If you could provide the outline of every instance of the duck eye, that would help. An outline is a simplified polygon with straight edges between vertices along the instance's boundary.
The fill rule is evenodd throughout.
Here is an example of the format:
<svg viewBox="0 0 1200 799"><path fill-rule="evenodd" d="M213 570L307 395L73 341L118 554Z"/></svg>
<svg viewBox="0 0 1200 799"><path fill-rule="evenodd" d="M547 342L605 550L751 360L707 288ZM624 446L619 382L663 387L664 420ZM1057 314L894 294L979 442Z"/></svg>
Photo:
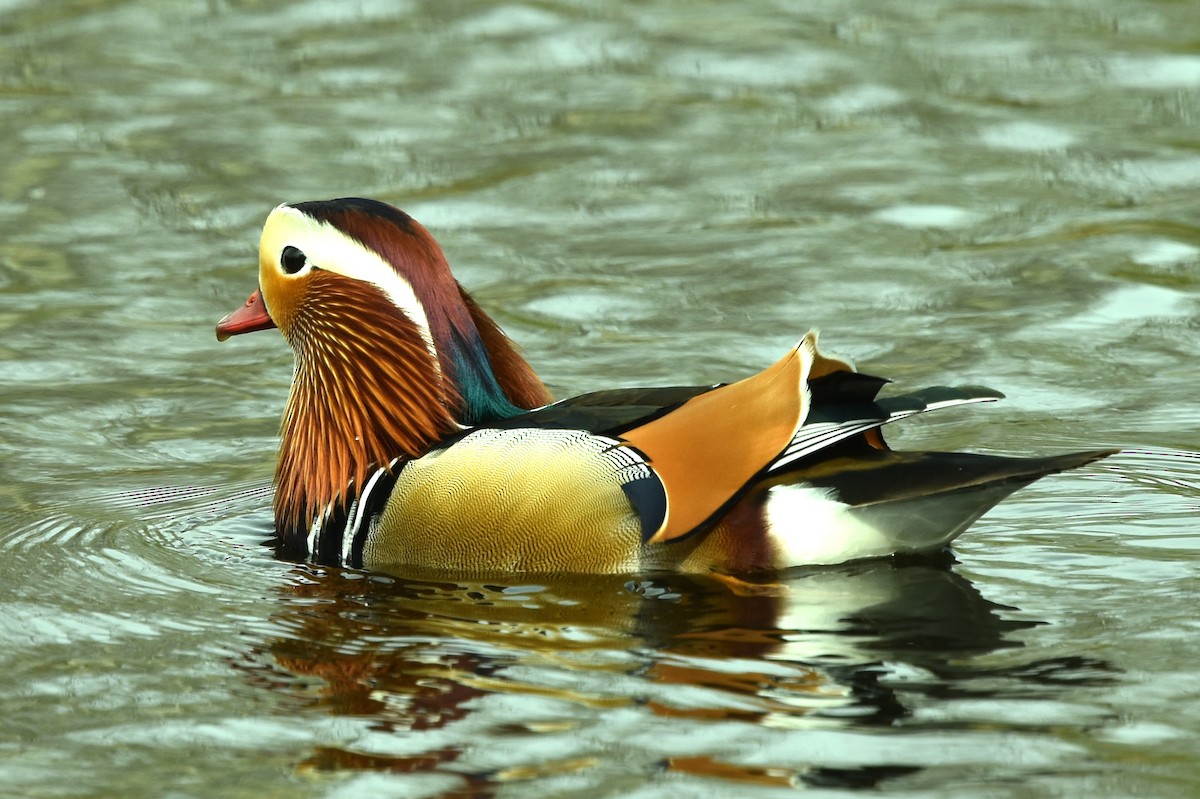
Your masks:
<svg viewBox="0 0 1200 799"><path fill-rule="evenodd" d="M305 267L307 261L306 257L302 251L295 247L290 245L284 247L281 254L281 264L284 271L289 274L295 274Z"/></svg>

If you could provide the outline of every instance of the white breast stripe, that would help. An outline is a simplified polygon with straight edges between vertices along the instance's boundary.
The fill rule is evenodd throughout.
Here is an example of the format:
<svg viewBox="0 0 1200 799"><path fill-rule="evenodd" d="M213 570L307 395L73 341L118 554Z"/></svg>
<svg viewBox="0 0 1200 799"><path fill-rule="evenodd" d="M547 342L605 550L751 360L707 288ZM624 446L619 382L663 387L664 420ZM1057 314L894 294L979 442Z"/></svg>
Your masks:
<svg viewBox="0 0 1200 799"><path fill-rule="evenodd" d="M308 556L309 560L315 563L317 556L320 538L322 531L331 511L331 506L327 505L323 513L313 518L307 538Z"/></svg>
<svg viewBox="0 0 1200 799"><path fill-rule="evenodd" d="M605 455L618 466L618 476L624 484L638 479L650 477L654 472L644 458L639 452L620 441L602 436L593 436L597 439L610 442L609 448L605 450Z"/></svg>
<svg viewBox="0 0 1200 799"><path fill-rule="evenodd" d="M349 565L350 549L353 539L349 520L354 518L357 512L361 512L362 505L360 496L356 496L347 510L345 516L346 522L343 526L341 533L340 559L338 565L344 566Z"/></svg>
<svg viewBox="0 0 1200 799"><path fill-rule="evenodd" d="M365 513L369 505L370 494L378 484L381 477L387 473L384 469L377 469L365 485L363 490L355 500L356 508L352 507L351 511L348 515L348 521L342 542L342 565L348 565L352 563L352 551L354 543L364 523ZM393 460L392 465L397 461Z"/></svg>

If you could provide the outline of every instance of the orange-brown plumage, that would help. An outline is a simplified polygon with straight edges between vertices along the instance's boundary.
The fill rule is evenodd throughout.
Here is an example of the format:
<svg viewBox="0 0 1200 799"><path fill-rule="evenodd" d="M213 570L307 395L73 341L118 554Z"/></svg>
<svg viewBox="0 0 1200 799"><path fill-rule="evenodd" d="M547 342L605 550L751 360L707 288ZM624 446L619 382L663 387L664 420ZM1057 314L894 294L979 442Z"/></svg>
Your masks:
<svg viewBox="0 0 1200 799"><path fill-rule="evenodd" d="M803 419L807 374L815 349L815 336L802 343L809 351L793 350L769 368L745 380L705 392L683 404L676 412L664 415L628 431L623 437L647 457L665 486L671 505L661 528L649 539L651 543L667 542L688 535L739 494L751 479L786 448ZM722 469L711 468L713 463L721 463ZM729 441L737 441L737 447L729 447Z"/></svg>
<svg viewBox="0 0 1200 799"><path fill-rule="evenodd" d="M284 527L304 526L330 503L340 501L351 483L361 487L369 469L384 466L396 457L420 457L432 444L459 429L451 410L459 401L453 386L444 382L418 330L408 320L396 319L393 306L376 287L329 272L315 272L307 290L311 296L298 312L287 335L296 351L296 371L282 423L275 509Z"/></svg>
<svg viewBox="0 0 1200 799"><path fill-rule="evenodd" d="M470 295L460 286L461 301L465 304L486 348L493 372L508 398L517 406L523 408L533 408L550 403L554 398L536 373L495 321L484 312Z"/></svg>

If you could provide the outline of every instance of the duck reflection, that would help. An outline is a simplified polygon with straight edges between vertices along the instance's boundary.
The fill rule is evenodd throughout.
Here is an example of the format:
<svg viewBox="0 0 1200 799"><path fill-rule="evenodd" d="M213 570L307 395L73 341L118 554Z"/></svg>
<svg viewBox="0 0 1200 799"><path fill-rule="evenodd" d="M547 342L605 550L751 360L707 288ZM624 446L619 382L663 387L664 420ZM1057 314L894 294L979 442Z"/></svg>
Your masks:
<svg viewBox="0 0 1200 799"><path fill-rule="evenodd" d="M874 562L784 574L756 583L674 575L634 579L599 576L449 580L440 574L370 575L351 571L298 569L280 592L281 608L272 621L278 633L235 663L258 686L286 696L305 710L359 719L371 733L368 743L356 751L326 747L313 752L303 763L307 768L415 772L444 769L466 782L453 795L487 795L496 784L585 771L605 766L604 741L619 749L626 724L634 737L655 719L672 719L672 730L694 732L695 747L644 753L647 767L720 780L770 785L870 787L916 768L889 764L765 768L736 765L711 746L711 732L730 722L781 729L889 726L908 715L914 697L1004 690L996 680L1101 679L1112 669L1102 662L1029 663L1008 667L979 665L977 656L1023 645L1012 634L1039 624L1006 616L1010 609L984 599L970 582L940 562Z"/></svg>

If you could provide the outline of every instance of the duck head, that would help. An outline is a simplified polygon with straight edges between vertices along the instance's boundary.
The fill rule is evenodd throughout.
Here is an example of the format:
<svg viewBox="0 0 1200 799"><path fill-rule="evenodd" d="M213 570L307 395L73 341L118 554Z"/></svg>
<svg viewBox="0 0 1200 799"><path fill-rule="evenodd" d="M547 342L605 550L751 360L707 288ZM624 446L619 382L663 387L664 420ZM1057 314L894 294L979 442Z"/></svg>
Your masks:
<svg viewBox="0 0 1200 799"><path fill-rule="evenodd" d="M550 401L547 390L510 341L453 278L439 245L419 223L397 208L374 200L350 198L278 206L266 219L259 247L259 286L242 307L217 323L217 339L277 326L293 350L296 369L282 421L275 505L277 524L283 534L305 528L329 503L344 500L351 483L360 487L368 472L397 458L417 458L444 437L468 426L504 418Z"/></svg>

